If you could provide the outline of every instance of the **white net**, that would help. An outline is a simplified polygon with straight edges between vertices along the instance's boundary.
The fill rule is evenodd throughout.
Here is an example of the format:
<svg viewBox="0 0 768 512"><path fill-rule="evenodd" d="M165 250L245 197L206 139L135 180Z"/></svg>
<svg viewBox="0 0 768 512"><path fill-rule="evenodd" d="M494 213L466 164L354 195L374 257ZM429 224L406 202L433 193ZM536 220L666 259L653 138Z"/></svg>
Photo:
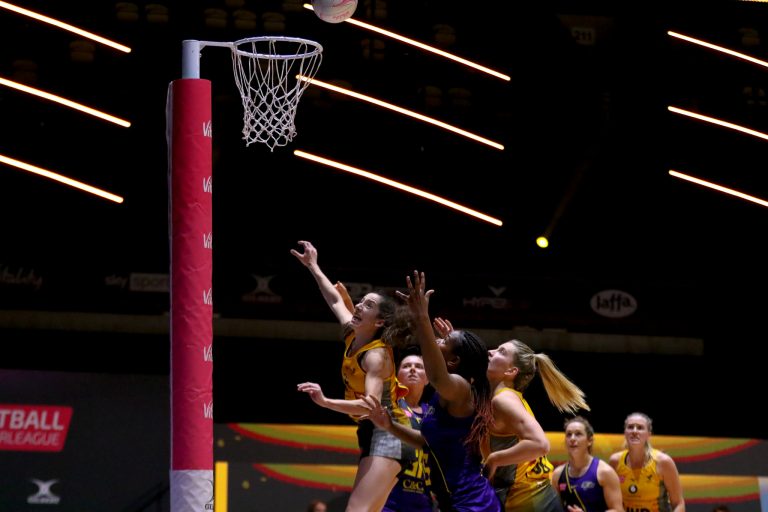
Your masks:
<svg viewBox="0 0 768 512"><path fill-rule="evenodd" d="M295 117L298 103L302 94L317 71L322 60L322 46L314 41L299 38L285 37L265 37L247 38L233 43L232 50L233 65L236 84L239 89L244 110L243 138L247 145L256 142L265 143L272 151L277 146L286 146L296 136Z"/></svg>

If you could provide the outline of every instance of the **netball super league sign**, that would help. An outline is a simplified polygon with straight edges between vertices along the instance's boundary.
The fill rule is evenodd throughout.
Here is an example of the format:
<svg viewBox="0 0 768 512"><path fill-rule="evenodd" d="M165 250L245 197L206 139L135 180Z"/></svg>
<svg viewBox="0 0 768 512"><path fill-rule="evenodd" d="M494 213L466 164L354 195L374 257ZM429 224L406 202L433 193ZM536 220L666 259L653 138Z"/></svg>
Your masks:
<svg viewBox="0 0 768 512"><path fill-rule="evenodd" d="M67 406L0 404L0 450L25 451L48 451L57 452L63 450L72 414L72 408Z"/></svg>

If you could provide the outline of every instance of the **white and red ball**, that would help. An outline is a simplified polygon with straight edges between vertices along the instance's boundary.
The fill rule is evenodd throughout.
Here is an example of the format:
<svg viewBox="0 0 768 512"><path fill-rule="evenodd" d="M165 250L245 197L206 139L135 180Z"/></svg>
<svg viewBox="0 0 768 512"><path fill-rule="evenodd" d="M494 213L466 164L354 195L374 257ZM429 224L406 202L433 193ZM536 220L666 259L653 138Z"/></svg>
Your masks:
<svg viewBox="0 0 768 512"><path fill-rule="evenodd" d="M357 8L358 0L312 0L313 9L316 15L322 20L329 23L340 23L351 17Z"/></svg>

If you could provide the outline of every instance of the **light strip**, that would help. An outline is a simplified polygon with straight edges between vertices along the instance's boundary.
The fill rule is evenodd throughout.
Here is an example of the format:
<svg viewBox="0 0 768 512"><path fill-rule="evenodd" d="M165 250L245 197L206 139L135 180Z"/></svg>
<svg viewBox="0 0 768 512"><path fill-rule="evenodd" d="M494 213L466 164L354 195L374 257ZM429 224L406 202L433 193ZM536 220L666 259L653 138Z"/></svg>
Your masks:
<svg viewBox="0 0 768 512"><path fill-rule="evenodd" d="M502 226L502 221L435 195L378 175L347 165L299 150L294 150L294 155L351 173L369 179L441 204L448 207L498 226Z"/></svg>
<svg viewBox="0 0 768 512"><path fill-rule="evenodd" d="M71 108L119 125L125 127L131 127L130 122L81 104L53 94L0 77L0 85L4 85L8 87L52 101Z"/></svg>
<svg viewBox="0 0 768 512"><path fill-rule="evenodd" d="M768 62L760 60L738 52L700 40L671 31L668 31L667 34L674 37L711 49L745 60L762 66L768 67Z"/></svg>
<svg viewBox="0 0 768 512"><path fill-rule="evenodd" d="M387 30L350 18L349 18L344 21L368 30L375 32L438 55L486 73L506 81L511 81L510 76L504 74L455 55ZM310 10L314 10L310 4L304 3L303 7Z"/></svg>
<svg viewBox="0 0 768 512"><path fill-rule="evenodd" d="M131 48L102 37L74 26L38 13L14 5L0 0L0 8L4 8L9 10L55 26L82 36L118 50L127 53L131 53Z"/></svg>
<svg viewBox="0 0 768 512"><path fill-rule="evenodd" d="M59 182L84 191L121 204L124 200L123 197L118 196L75 180L64 176L6 156L0 155L0 162Z"/></svg>
<svg viewBox="0 0 768 512"><path fill-rule="evenodd" d="M669 170L669 174L675 177L695 183L709 188L753 202L765 207L768 207L768 201L728 188L703 180L672 170Z"/></svg>
<svg viewBox="0 0 768 512"><path fill-rule="evenodd" d="M414 118L427 123L434 125L492 147L499 150L504 150L504 146L498 143L472 133L435 119L377 99L369 96L358 93L315 79L311 79L302 75L297 75L297 78L310 84L315 85L377 105Z"/></svg>
<svg viewBox="0 0 768 512"><path fill-rule="evenodd" d="M714 118L706 116L671 106L667 106L669 111L694 118L745 133L768 141L768 134L760 132L744 127Z"/></svg>

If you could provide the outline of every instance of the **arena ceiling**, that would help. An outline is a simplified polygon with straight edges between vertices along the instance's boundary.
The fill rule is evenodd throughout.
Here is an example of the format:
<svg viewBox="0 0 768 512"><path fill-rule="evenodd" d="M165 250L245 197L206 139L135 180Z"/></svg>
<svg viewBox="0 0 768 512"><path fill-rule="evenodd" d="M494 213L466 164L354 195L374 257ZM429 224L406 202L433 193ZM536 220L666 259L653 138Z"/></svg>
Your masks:
<svg viewBox="0 0 768 512"><path fill-rule="evenodd" d="M59 173L124 197L123 204L114 203L0 163L0 203L4 232L0 262L9 276L20 269L73 275L168 272L168 180L165 106L169 82L181 77L181 44L184 39L224 42L260 35L284 35L317 40L325 49L317 78L441 120L502 144L503 151L354 99L310 85L298 106L296 138L286 147L246 146L241 139L242 109L227 48L205 47L200 56L201 76L212 82L214 141L214 260L217 275L297 271L289 252L301 238L311 240L321 249L321 263L332 269L355 268L360 274L420 269L489 281L503 275L545 284L562 279L593 281L603 288L641 282L711 291L713 301L750 303L748 292L766 284L768 208L670 176L671 169L768 200L764 139L669 111L669 105L768 133L767 67L670 36L671 30L760 59L768 58L768 6L753 2L669 2L664 8L614 2L497 2L478 5L455 1L360 1L354 18L439 48L510 76L508 82L349 23L325 24L298 1L55 2L29 0L15 4L85 29L132 48L127 54L0 7L0 77L74 100L130 121L128 129L0 85L0 155ZM391 188L296 157L294 149L322 155L444 197L502 220L501 228ZM550 247L543 251L534 240L548 233Z"/></svg>

